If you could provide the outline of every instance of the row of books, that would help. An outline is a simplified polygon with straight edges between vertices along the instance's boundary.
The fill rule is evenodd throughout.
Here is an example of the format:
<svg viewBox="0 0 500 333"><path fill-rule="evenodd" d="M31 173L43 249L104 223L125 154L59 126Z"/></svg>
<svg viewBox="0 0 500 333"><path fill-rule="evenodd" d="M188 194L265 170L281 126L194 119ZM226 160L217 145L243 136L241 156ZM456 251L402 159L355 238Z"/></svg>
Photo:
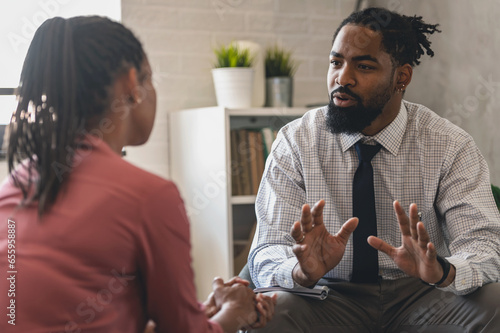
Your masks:
<svg viewBox="0 0 500 333"><path fill-rule="evenodd" d="M230 131L231 141L231 169L232 191L232 196L249 195L253 195L257 194L258 188L264 171L265 161L271 149L271 146L276 136L276 131L268 127L256 129L251 128L247 129L234 129Z"/></svg>

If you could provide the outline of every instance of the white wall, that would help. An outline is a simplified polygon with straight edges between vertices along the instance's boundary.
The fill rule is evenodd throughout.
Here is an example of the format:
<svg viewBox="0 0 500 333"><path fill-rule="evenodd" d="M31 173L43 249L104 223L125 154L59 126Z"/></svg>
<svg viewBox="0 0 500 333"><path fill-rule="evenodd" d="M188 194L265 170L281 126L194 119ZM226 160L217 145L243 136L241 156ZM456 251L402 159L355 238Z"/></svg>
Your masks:
<svg viewBox="0 0 500 333"><path fill-rule="evenodd" d="M146 169L168 178L168 152L167 113L174 110L197 107L214 106L216 102L210 69L214 59L212 50L215 46L235 40L251 40L260 44L263 48L277 43L294 51L294 55L301 63L294 79L294 107L327 102L326 77L333 33L343 18L349 14L355 7L356 0L138 0L122 0L122 21L135 32L143 42L152 64L158 93L158 106L156 122L150 141L144 146L136 148L127 148L127 159Z"/></svg>
<svg viewBox="0 0 500 333"><path fill-rule="evenodd" d="M433 58L425 57L420 66L415 68L412 82L405 96L408 100L426 105L442 116L447 118L471 134L487 161L490 169L492 183L500 185L500 67L497 59L500 54L500 0L477 0L472 2L465 0L404 0L371 0L371 4L385 7L408 15L422 15L425 22L436 24L438 22L443 33L432 35L432 49L436 52Z"/></svg>

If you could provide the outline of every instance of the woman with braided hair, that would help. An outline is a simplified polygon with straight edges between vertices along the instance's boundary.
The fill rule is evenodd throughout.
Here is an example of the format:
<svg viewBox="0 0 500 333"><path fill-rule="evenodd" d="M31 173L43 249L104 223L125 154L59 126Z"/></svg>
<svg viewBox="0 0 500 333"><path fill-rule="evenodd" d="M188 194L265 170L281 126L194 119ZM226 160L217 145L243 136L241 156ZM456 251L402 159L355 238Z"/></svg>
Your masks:
<svg viewBox="0 0 500 333"><path fill-rule="evenodd" d="M0 308L7 312L0 322L0 332L135 332L142 332L149 320L154 320L157 332L233 332L243 327L263 327L272 316L275 298L256 296L247 286L249 282L236 278L224 283L219 277L213 281L214 291L203 305L196 301L190 254L189 225L183 203L174 184L133 166L121 158L122 148L127 145L140 145L147 141L153 127L156 105L156 97L150 65L140 42L125 26L102 17L49 18L36 32L24 63L18 92L19 104L11 120L8 159L10 174L0 188L0 267L9 269L8 279L0 278Z"/></svg>
<svg viewBox="0 0 500 333"><path fill-rule="evenodd" d="M280 130L268 159L256 201L257 228L247 264L256 287L277 285L288 288L298 285L309 287L318 285L330 287L329 296L322 302L280 292L274 319L263 332L395 332L499 332L500 325L500 216L493 200L487 165L470 135L424 106L406 101L403 96L412 79L413 68L419 64L422 54L433 55L429 35L439 31L435 25L425 23L421 17L410 17L380 8L369 8L352 14L343 21L335 33L330 54L327 84L330 101L327 106L309 111L301 118L286 125Z"/></svg>

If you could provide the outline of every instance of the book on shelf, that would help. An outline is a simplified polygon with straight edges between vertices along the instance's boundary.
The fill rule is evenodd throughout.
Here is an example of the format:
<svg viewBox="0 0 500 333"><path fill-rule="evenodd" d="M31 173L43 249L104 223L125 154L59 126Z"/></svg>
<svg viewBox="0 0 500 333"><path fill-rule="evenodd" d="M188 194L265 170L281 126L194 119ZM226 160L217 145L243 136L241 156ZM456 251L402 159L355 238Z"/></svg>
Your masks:
<svg viewBox="0 0 500 333"><path fill-rule="evenodd" d="M237 132L233 130L230 133L230 140L231 160L231 164L230 168L231 172L231 185L233 195L238 195L236 194L242 193L242 185L240 181L241 166L238 160L238 153L237 155L238 147Z"/></svg>
<svg viewBox="0 0 500 333"><path fill-rule="evenodd" d="M273 130L269 127L265 127L261 129L261 131L263 140L264 156L266 160L271 151L272 143L273 143L275 138Z"/></svg>
<svg viewBox="0 0 500 333"><path fill-rule="evenodd" d="M231 169L232 195L236 196L247 195L256 195L258 190L265 166L265 162L274 140L274 134L272 128L264 128L233 129L230 133Z"/></svg>
<svg viewBox="0 0 500 333"><path fill-rule="evenodd" d="M254 288L254 292L259 293L282 291L287 292L301 296L310 297L322 300L326 299L328 295L329 289L327 286L316 286L313 288L308 288L299 286L292 288L285 288L278 286L273 286L269 287Z"/></svg>
<svg viewBox="0 0 500 333"><path fill-rule="evenodd" d="M260 171L262 166L258 165L263 162L263 148L261 144L259 147L259 137L261 136L260 132L251 130L247 132L248 134L248 140L249 144L248 146L249 150L250 172L251 174L252 194L257 194L261 179L263 171L264 170Z"/></svg>
<svg viewBox="0 0 500 333"><path fill-rule="evenodd" d="M237 195L252 195L251 178L251 174L250 167L251 169L249 154L249 149L248 134L246 129L238 129L237 132L237 158L242 171L239 174L239 181L241 184L241 190Z"/></svg>
<svg viewBox="0 0 500 333"><path fill-rule="evenodd" d="M257 194L264 171L265 167L265 163L266 159L264 155L263 138L260 132L259 132L256 137L257 143L256 141L257 149L257 170L258 178L257 187L255 193Z"/></svg>

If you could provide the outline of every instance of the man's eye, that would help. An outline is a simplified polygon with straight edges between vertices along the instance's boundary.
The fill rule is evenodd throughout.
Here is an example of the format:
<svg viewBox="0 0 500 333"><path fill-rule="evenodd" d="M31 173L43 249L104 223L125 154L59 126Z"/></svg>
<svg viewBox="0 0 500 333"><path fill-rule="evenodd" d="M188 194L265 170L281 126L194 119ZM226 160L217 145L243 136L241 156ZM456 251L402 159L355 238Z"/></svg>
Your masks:
<svg viewBox="0 0 500 333"><path fill-rule="evenodd" d="M339 66L340 64L340 62L336 60L331 60L330 63L334 66Z"/></svg>
<svg viewBox="0 0 500 333"><path fill-rule="evenodd" d="M366 65L359 65L359 68L363 70L373 70L374 68L374 67Z"/></svg>

